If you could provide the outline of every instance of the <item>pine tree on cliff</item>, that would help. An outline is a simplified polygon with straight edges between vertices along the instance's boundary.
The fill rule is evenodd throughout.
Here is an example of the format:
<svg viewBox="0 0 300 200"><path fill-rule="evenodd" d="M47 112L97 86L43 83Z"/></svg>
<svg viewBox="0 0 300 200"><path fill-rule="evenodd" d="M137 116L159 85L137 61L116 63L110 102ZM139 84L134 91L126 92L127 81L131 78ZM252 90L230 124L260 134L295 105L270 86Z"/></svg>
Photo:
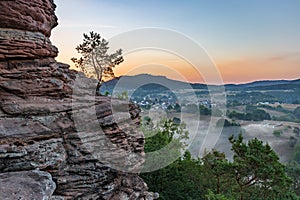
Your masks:
<svg viewBox="0 0 300 200"><path fill-rule="evenodd" d="M104 79L114 78L113 68L118 65L124 61L122 54L122 49L117 50L115 53L109 54L108 52L109 48L108 46L109 42L105 39L101 38L100 34L96 33L92 31L88 34L83 34L84 38L83 43L78 45L75 49L83 56L78 59L73 57L71 60L75 63L75 66L85 73L88 77L93 78L97 78L98 82L96 90L97 95L100 91L99 90L102 84Z"/></svg>

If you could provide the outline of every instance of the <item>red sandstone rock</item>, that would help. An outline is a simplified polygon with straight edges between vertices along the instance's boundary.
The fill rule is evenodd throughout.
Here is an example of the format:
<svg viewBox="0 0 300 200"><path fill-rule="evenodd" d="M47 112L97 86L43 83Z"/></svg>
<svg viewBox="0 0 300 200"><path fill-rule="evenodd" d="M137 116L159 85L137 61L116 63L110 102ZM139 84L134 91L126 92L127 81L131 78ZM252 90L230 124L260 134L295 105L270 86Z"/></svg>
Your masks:
<svg viewBox="0 0 300 200"><path fill-rule="evenodd" d="M52 0L2 0L0 3L0 60L25 59L33 59L40 58L55 57L58 55L58 51L56 47L52 45L49 39L52 30L57 24L57 19L54 12L55 10L55 5Z"/></svg>
<svg viewBox="0 0 300 200"><path fill-rule="evenodd" d="M39 32L43 34L47 37L51 36L51 31L57 24L57 18L54 12L56 7L52 0L0 0L0 28L9 28L29 31L34 32Z"/></svg>
<svg viewBox="0 0 300 200"><path fill-rule="evenodd" d="M76 72L68 69L66 65L55 62L51 59L39 60L16 61L0 62L0 172L33 170L37 168L50 172L57 186L54 194L67 199L81 198L86 199L96 199L100 197L104 199L128 198L143 199L153 199L153 195L147 192L147 187L137 174L123 174L117 173L117 169L110 167L112 163L125 169L137 171L143 163L143 153L144 137L138 130L139 116L139 107L119 100L114 100L114 106L117 110L112 110L110 97L89 96L88 91L94 82L80 74L80 88L74 96L72 87L76 78ZM81 124L74 124L76 113L80 113L79 118ZM123 191L122 194L116 191Z"/></svg>
<svg viewBox="0 0 300 200"><path fill-rule="evenodd" d="M55 6L52 0L0 0L0 180L0 199L17 199L22 196L28 199L108 199L126 199L149 200L156 199L157 195L147 192L147 186L136 173L144 161L144 135L138 131L140 109L136 105L118 100L112 100L107 97L95 96L96 81L88 79L82 74L69 69L68 65L56 62L54 58L57 54L57 49L51 45L49 38L52 28L57 25L57 20L54 14ZM36 173L35 168L48 172ZM54 180L56 188L52 197Z"/></svg>
<svg viewBox="0 0 300 200"><path fill-rule="evenodd" d="M19 59L26 59L31 58L31 59L52 57L56 57L58 53L58 49L54 46L53 46L48 38L42 34L37 32L31 32L19 30L9 29L0 29L0 60Z"/></svg>

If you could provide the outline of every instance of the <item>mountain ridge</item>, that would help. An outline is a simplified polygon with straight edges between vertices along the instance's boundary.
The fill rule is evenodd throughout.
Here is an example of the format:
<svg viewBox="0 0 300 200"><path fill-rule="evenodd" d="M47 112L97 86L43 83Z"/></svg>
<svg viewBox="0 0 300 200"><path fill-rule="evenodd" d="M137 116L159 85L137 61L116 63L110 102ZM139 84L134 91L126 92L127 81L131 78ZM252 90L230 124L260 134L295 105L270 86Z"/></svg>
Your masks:
<svg viewBox="0 0 300 200"><path fill-rule="evenodd" d="M202 83L192 83L175 80L165 77L167 76L162 76L147 74L137 74L139 75L127 76L123 76L117 77L111 80L104 83L103 87L107 90L114 88L118 83L118 88L127 90L130 89L135 88L135 86L139 86L153 84L165 86L172 86L173 88L182 89L190 88L195 89L207 89L207 86L222 86L222 85L206 84ZM247 88L255 88L264 87L268 89L275 86L281 86L285 85L288 87L291 85L300 85L300 77L299 79L289 80L260 80L247 83L235 84L225 84L223 85L225 88L231 90Z"/></svg>

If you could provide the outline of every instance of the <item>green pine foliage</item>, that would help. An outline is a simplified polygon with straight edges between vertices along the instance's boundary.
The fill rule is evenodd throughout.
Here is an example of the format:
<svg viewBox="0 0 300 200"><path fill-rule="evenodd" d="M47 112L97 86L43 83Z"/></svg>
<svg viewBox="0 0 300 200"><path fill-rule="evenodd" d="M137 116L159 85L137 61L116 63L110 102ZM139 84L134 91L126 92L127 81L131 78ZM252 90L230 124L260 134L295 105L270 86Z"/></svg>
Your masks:
<svg viewBox="0 0 300 200"><path fill-rule="evenodd" d="M232 161L228 160L224 153L214 150L208 152L201 158L194 159L188 151L174 162L166 167L152 172L140 174L149 187L150 191L159 192L161 200L265 200L275 200L279 199L290 200L299 199L295 192L299 187L299 166L295 161L295 165L286 167L279 162L279 158L269 145L257 139L253 139L245 143L241 134L237 137L230 137L229 140L232 145L232 150L234 153L234 157ZM145 121L151 128L144 128L152 137L146 138L145 151L150 152L158 150L168 144L174 139L178 143L182 140L177 138L186 138L187 134L183 126L179 124L175 124L170 120L165 120L159 127L153 128L151 121L148 117ZM185 144L178 144L178 154L183 148Z"/></svg>

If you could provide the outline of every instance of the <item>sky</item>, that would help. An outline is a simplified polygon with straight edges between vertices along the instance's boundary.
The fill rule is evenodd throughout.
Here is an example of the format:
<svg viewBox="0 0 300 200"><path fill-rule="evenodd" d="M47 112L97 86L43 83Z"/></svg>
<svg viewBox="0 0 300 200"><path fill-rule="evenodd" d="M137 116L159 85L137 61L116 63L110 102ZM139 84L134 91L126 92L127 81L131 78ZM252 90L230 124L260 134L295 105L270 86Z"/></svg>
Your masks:
<svg viewBox="0 0 300 200"><path fill-rule="evenodd" d="M119 47L112 47L126 49L127 42L134 40L142 45L144 41L157 43L159 47L152 49L147 48L131 49L124 52L124 62L115 68L116 76L144 73L167 76L174 79L185 80L192 82L216 82L220 80L226 83L243 83L258 80L299 79L300 73L300 0L294 0L189 0L185 1L181 0L54 0L57 6L56 13L59 19L59 24L52 32L51 39L54 45L58 47L60 52L57 60L72 65L70 58L79 56L74 48L83 41L82 34L92 31L98 32L103 37L114 43L126 33L151 27L169 31L171 37L165 37L148 32L144 36L131 34L133 38L121 40ZM203 51L197 51L188 45L182 44L187 38L203 49ZM175 46L160 49L160 43L164 39ZM204 71L209 69L209 64L213 72L209 74ZM176 38L178 34L184 36L183 40Z"/></svg>

